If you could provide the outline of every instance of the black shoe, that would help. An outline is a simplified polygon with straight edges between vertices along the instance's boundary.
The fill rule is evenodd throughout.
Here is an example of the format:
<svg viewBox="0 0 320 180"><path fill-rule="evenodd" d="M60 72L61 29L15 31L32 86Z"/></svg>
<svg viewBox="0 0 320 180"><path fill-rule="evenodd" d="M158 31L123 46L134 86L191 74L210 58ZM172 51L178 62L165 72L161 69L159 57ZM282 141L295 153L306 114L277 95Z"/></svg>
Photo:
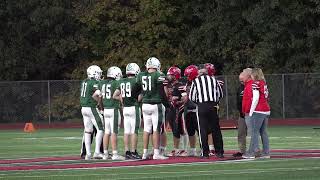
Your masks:
<svg viewBox="0 0 320 180"><path fill-rule="evenodd" d="M136 150L135 152L131 152L131 157L134 159L142 159L142 158L138 153Z"/></svg>
<svg viewBox="0 0 320 180"><path fill-rule="evenodd" d="M220 158L224 158L224 155L221 153L216 153L216 157Z"/></svg>
<svg viewBox="0 0 320 180"><path fill-rule="evenodd" d="M238 152L234 154L233 153L233 157L242 157L243 153L239 152Z"/></svg>
<svg viewBox="0 0 320 180"><path fill-rule="evenodd" d="M209 154L202 154L200 157L200 159L209 159Z"/></svg>
<svg viewBox="0 0 320 180"><path fill-rule="evenodd" d="M81 159L85 159L86 154L81 154L80 157Z"/></svg>
<svg viewBox="0 0 320 180"><path fill-rule="evenodd" d="M132 156L131 152L130 151L126 151L125 155L125 159L128 160L129 159L133 159Z"/></svg>

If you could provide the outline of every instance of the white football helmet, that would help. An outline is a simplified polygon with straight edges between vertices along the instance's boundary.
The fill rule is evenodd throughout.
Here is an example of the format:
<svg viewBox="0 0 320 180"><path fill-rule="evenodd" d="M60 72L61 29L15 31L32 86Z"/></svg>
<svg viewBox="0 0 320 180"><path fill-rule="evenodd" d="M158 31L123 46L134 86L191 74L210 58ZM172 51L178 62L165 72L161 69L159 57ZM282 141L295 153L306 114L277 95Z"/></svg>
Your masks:
<svg viewBox="0 0 320 180"><path fill-rule="evenodd" d="M140 67L135 63L129 63L126 67L126 74L129 75L129 74L132 75L138 75L136 74L140 73Z"/></svg>
<svg viewBox="0 0 320 180"><path fill-rule="evenodd" d="M156 58L154 57L152 57L148 59L146 63L146 67L147 69L152 68L154 68L158 70L159 72L161 67L160 61Z"/></svg>
<svg viewBox="0 0 320 180"><path fill-rule="evenodd" d="M122 72L120 68L116 66L113 66L109 68L107 72L107 77L113 78L117 80L119 80L122 76Z"/></svg>
<svg viewBox="0 0 320 180"><path fill-rule="evenodd" d="M88 78L93 78L97 80L100 80L102 75L102 71L100 67L96 65L93 65L89 66L87 70L87 74Z"/></svg>

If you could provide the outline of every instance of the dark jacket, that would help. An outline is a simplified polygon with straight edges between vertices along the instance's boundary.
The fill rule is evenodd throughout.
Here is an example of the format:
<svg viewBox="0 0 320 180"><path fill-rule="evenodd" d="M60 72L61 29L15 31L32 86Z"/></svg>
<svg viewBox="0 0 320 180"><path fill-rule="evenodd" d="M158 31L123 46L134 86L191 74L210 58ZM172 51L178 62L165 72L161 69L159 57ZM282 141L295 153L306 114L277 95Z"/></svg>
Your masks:
<svg viewBox="0 0 320 180"><path fill-rule="evenodd" d="M244 85L242 84L240 84L239 88L238 86L237 95L237 108L239 112L240 116L240 117L244 118L244 114L242 112L242 101L244 89Z"/></svg>

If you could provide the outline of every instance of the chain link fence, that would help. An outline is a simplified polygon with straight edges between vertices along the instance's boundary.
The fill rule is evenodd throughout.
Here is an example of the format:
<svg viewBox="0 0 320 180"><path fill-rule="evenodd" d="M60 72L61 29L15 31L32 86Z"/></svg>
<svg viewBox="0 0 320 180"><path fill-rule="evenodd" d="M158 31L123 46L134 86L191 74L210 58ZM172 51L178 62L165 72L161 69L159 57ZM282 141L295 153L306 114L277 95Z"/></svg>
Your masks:
<svg viewBox="0 0 320 180"><path fill-rule="evenodd" d="M80 111L79 95L80 91L80 81L76 80L60 80L58 81L28 81L0 82L0 123L10 123L39 122L47 123L62 122L82 122L82 117ZM320 74L274 74L266 76L270 96L271 118L278 118L282 119L291 118L320 118ZM220 103L220 115L221 119L233 119L237 118L239 113L236 106L236 92L239 85L238 76L219 76L218 79L224 80L224 85L225 97Z"/></svg>

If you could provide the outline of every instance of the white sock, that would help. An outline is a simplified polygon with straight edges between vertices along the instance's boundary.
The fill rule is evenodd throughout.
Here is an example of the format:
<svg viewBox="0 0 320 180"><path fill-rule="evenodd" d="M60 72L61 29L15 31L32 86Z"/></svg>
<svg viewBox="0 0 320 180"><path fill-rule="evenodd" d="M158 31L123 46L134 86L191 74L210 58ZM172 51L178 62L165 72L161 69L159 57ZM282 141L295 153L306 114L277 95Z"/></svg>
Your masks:
<svg viewBox="0 0 320 180"><path fill-rule="evenodd" d="M117 155L118 154L117 150L113 151L112 150L113 155Z"/></svg>
<svg viewBox="0 0 320 180"><path fill-rule="evenodd" d="M196 148L190 148L190 152L194 152L192 153L196 152Z"/></svg>
<svg viewBox="0 0 320 180"><path fill-rule="evenodd" d="M85 143L86 153L87 155L91 155L91 134L87 133L85 133Z"/></svg>
<svg viewBox="0 0 320 180"><path fill-rule="evenodd" d="M154 149L154 155L159 155L160 152L159 149Z"/></svg>
<svg viewBox="0 0 320 180"><path fill-rule="evenodd" d="M182 146L183 150L187 150L189 142L189 137L186 133L185 135L181 136L182 140L181 138L182 142Z"/></svg>
<svg viewBox="0 0 320 180"><path fill-rule="evenodd" d="M104 150L104 154L107 155L108 155L108 150Z"/></svg>
<svg viewBox="0 0 320 180"><path fill-rule="evenodd" d="M209 151L214 150L214 145L209 145L209 150L211 150Z"/></svg>
<svg viewBox="0 0 320 180"><path fill-rule="evenodd" d="M102 143L104 132L105 131L99 130L98 130L96 135L95 144L96 142L95 147L95 153L101 154L100 153L100 147Z"/></svg>
<svg viewBox="0 0 320 180"><path fill-rule="evenodd" d="M148 149L143 149L143 154L147 154L148 153Z"/></svg>

